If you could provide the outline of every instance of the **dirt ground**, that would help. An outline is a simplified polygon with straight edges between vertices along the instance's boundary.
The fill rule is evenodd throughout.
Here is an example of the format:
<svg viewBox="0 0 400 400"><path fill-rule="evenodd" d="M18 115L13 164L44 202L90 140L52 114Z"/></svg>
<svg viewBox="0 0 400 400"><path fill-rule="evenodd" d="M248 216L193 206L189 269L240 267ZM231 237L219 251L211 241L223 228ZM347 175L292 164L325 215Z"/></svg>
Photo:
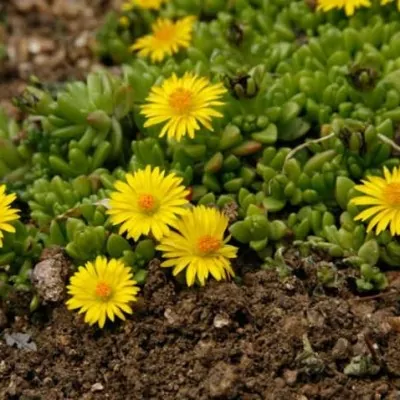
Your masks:
<svg viewBox="0 0 400 400"><path fill-rule="evenodd" d="M7 400L107 399L120 400L152 399L157 400L204 400L208 399L255 400L357 399L368 400L386 399L395 400L400 398L400 333L398 293L393 288L379 296L361 297L353 295L344 281L335 291L323 290L316 282L318 263L298 262L300 274L283 281L272 271L246 272L241 282L212 283L201 289L181 289L153 262L150 268L150 274L134 314L128 321L109 326L102 330L85 325L80 317L67 311L64 306L42 309L30 318L8 316L3 333L27 333L36 345L36 352L10 347L0 339L0 398ZM361 377L345 375L344 370L357 356L366 362L354 370L365 374Z"/></svg>
<svg viewBox="0 0 400 400"><path fill-rule="evenodd" d="M93 54L93 49L96 29L102 24L107 11L118 8L122 0L0 0L0 44L5 44L6 58L0 58L0 106L6 107L10 112L14 111L10 104L10 100L21 92L29 79L33 75L45 82L59 82L76 78L81 79L85 77L87 72L97 63Z"/></svg>
<svg viewBox="0 0 400 400"><path fill-rule="evenodd" d="M87 399L136 400L205 400L209 399L244 400L306 400L310 399L361 400L400 399L400 327L399 276L392 273L390 289L376 296L361 297L353 293L351 280L341 280L336 288L321 288L317 278L318 262L312 260L294 261L295 275L283 281L272 271L241 270L241 282L213 283L201 289L182 289L154 263L133 316L126 322L108 326L102 331L84 324L81 318L67 311L63 305L42 308L29 317L20 310L9 308L0 312L0 400L83 400ZM81 77L96 63L91 52L94 31L113 1L89 0L14 0L3 3L2 16L6 12L8 26L0 35L7 44L8 59L0 63L0 103L12 110L9 99L19 93L32 73L47 82L61 81L75 77ZM10 346L4 338L23 332L30 338L31 351ZM350 363L353 373L361 376L349 375Z"/></svg>

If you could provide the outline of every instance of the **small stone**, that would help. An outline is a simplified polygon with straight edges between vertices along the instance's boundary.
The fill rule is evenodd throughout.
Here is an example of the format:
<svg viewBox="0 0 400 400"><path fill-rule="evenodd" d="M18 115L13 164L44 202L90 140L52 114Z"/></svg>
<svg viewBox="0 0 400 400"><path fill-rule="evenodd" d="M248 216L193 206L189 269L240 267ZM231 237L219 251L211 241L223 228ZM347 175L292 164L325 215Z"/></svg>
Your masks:
<svg viewBox="0 0 400 400"><path fill-rule="evenodd" d="M248 370L251 366L253 363L252 359L250 358L246 355L243 355L241 359L239 365L239 367L243 370Z"/></svg>
<svg viewBox="0 0 400 400"><path fill-rule="evenodd" d="M289 316L285 318L284 318L282 322L282 330L288 335L293 338L294 337L301 337L304 332L304 326L303 326L301 318L296 316Z"/></svg>
<svg viewBox="0 0 400 400"><path fill-rule="evenodd" d="M16 375L12 374L10 380L10 381L7 388L7 394L11 396L16 396L18 392L17 389Z"/></svg>
<svg viewBox="0 0 400 400"><path fill-rule="evenodd" d="M219 314L217 314L214 319L213 324L214 327L218 329L222 328L229 325L230 324L230 320L227 316Z"/></svg>
<svg viewBox="0 0 400 400"><path fill-rule="evenodd" d="M285 289L289 291L293 291L295 289L295 285L291 283L286 283L285 285Z"/></svg>
<svg viewBox="0 0 400 400"><path fill-rule="evenodd" d="M51 258L45 259L38 263L34 268L31 279L34 286L39 295L43 300L45 302L58 302L63 300L65 296L65 282L68 275L70 263L64 256L62 252L56 254Z"/></svg>
<svg viewBox="0 0 400 400"><path fill-rule="evenodd" d="M0 374L2 374L6 371L7 367L6 363L3 359L0 363Z"/></svg>
<svg viewBox="0 0 400 400"><path fill-rule="evenodd" d="M51 377L45 377L42 382L42 383L44 386L48 386L49 387L53 385L53 381Z"/></svg>
<svg viewBox="0 0 400 400"><path fill-rule="evenodd" d="M199 358L206 358L213 354L216 345L215 342L211 341L206 341L200 340L197 344L194 349L195 355Z"/></svg>
<svg viewBox="0 0 400 400"><path fill-rule="evenodd" d="M348 340L344 338L339 338L336 343L333 349L332 350L332 355L333 359L338 360L342 360L348 358L350 351L350 344Z"/></svg>
<svg viewBox="0 0 400 400"><path fill-rule="evenodd" d="M52 39L44 38L40 37L42 38L33 38L28 41L27 46L29 53L36 55L43 52L51 52L55 50L55 44L53 40Z"/></svg>
<svg viewBox="0 0 400 400"><path fill-rule="evenodd" d="M298 371L297 370L293 370L285 369L283 373L284 378L287 385L291 386L295 384L297 380L298 375Z"/></svg>
<svg viewBox="0 0 400 400"><path fill-rule="evenodd" d="M286 385L286 384L285 380L279 377L274 380L274 386L277 388L281 388L281 389L285 387Z"/></svg>
<svg viewBox="0 0 400 400"><path fill-rule="evenodd" d="M168 323L168 324L173 325L177 323L179 319L179 316L173 311L169 308L167 308L164 313L164 317L165 317Z"/></svg>
<svg viewBox="0 0 400 400"><path fill-rule="evenodd" d="M94 392L98 392L104 390L104 386L100 383L98 382L94 384L91 387L91 391Z"/></svg>
<svg viewBox="0 0 400 400"><path fill-rule="evenodd" d="M314 397L318 396L319 392L319 387L316 385L309 384L305 384L301 389L301 394L305 395L305 396L314 398Z"/></svg>
<svg viewBox="0 0 400 400"><path fill-rule="evenodd" d="M90 60L87 58L82 58L84 59L79 59L77 63L77 67L84 70L88 68L90 64Z"/></svg>
<svg viewBox="0 0 400 400"><path fill-rule="evenodd" d="M46 0L14 0L13 4L14 4L17 9L21 12L26 13L31 11L35 8L39 11L43 12L47 10L48 6L45 1Z"/></svg>
<svg viewBox="0 0 400 400"><path fill-rule="evenodd" d="M307 310L307 319L310 325L316 327L323 327L325 322L325 318L324 317L318 310L312 309L311 310Z"/></svg>
<svg viewBox="0 0 400 400"><path fill-rule="evenodd" d="M234 385L237 379L237 376L234 367L230 365L223 362L219 362L210 370L207 384L209 390L209 394L211 398L226 398L230 397Z"/></svg>
<svg viewBox="0 0 400 400"><path fill-rule="evenodd" d="M31 39L28 44L28 49L30 53L34 54L38 54L41 50L41 45L39 40L37 39Z"/></svg>
<svg viewBox="0 0 400 400"><path fill-rule="evenodd" d="M79 48L86 47L88 43L89 39L89 35L88 32L83 32L75 41L74 45Z"/></svg>

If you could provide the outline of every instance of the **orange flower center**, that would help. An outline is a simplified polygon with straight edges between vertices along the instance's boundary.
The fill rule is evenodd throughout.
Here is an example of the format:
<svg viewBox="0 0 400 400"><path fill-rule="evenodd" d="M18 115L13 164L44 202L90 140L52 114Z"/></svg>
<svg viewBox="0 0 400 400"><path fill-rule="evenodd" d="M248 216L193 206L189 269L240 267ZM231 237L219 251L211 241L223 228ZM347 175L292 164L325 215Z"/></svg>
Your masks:
<svg viewBox="0 0 400 400"><path fill-rule="evenodd" d="M204 255L208 255L215 252L221 248L221 240L218 239L212 236L206 235L207 236L203 236L198 240L197 247L200 253Z"/></svg>
<svg viewBox="0 0 400 400"><path fill-rule="evenodd" d="M174 25L169 23L165 24L164 24L156 29L153 34L156 39L156 40L169 43L176 35L176 30Z"/></svg>
<svg viewBox="0 0 400 400"><path fill-rule="evenodd" d="M384 197L388 204L392 206L400 206L400 183L396 182L388 183L384 191Z"/></svg>
<svg viewBox="0 0 400 400"><path fill-rule="evenodd" d="M181 88L179 88L169 96L169 103L172 109L174 110L181 115L185 115L189 113L191 111L192 107L192 95L191 91Z"/></svg>
<svg viewBox="0 0 400 400"><path fill-rule="evenodd" d="M112 292L112 290L109 284L105 282L99 282L96 286L95 292L97 297L98 297L103 300L107 300L110 296Z"/></svg>
<svg viewBox="0 0 400 400"><path fill-rule="evenodd" d="M157 201L153 195L149 194L143 194L139 196L138 201L138 205L140 209L144 212L150 213L155 211L158 205Z"/></svg>

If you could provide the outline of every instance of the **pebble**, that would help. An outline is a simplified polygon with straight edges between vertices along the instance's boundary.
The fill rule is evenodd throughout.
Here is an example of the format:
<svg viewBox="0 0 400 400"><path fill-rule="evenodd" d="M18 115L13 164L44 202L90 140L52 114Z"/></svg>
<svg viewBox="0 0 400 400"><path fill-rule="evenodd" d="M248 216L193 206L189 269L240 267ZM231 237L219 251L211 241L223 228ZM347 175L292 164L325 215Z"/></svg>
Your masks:
<svg viewBox="0 0 400 400"><path fill-rule="evenodd" d="M297 380L298 375L298 371L297 370L293 370L286 369L283 373L284 378L287 385L291 386L295 384Z"/></svg>
<svg viewBox="0 0 400 400"><path fill-rule="evenodd" d="M3 359L0 363L0 374L2 374L6 371L7 367L6 363Z"/></svg>
<svg viewBox="0 0 400 400"><path fill-rule="evenodd" d="M229 325L230 323L230 319L226 316L219 314L217 314L214 319L213 324L214 327L218 329L222 328Z"/></svg>
<svg viewBox="0 0 400 400"><path fill-rule="evenodd" d="M40 297L46 302L57 302L63 300L65 295L65 281L68 274L69 266L69 262L61 255L46 259L36 264L33 270L32 277L32 282Z"/></svg>
<svg viewBox="0 0 400 400"><path fill-rule="evenodd" d="M223 362L220 362L211 369L209 373L208 384L209 396L212 398L226 398L230 397L231 393L230 392L234 386L235 382L237 378L234 367L230 365Z"/></svg>
<svg viewBox="0 0 400 400"><path fill-rule="evenodd" d="M332 357L336 360L342 360L348 358L350 349L350 344L348 340L344 338L339 338L336 343L332 350Z"/></svg>
<svg viewBox="0 0 400 400"><path fill-rule="evenodd" d="M104 386L100 383L98 382L94 384L93 384L91 388L91 391L94 392L98 392L104 390Z"/></svg>
<svg viewBox="0 0 400 400"><path fill-rule="evenodd" d="M176 324L179 320L179 316L172 310L169 308L167 308L164 313L164 317L165 317L168 323L168 324L172 325Z"/></svg>

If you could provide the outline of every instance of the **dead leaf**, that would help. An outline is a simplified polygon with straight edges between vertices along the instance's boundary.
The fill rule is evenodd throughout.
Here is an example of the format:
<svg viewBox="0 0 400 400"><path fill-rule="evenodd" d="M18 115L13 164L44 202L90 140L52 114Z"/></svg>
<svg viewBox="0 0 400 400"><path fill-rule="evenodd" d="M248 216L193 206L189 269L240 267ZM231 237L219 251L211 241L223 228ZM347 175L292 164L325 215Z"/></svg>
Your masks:
<svg viewBox="0 0 400 400"><path fill-rule="evenodd" d="M23 349L31 351L37 351L37 347L35 342L31 341L31 336L30 334L22 333L15 333L7 334L7 332L4 336L5 338L6 344L11 347L15 345L16 345L18 349Z"/></svg>

